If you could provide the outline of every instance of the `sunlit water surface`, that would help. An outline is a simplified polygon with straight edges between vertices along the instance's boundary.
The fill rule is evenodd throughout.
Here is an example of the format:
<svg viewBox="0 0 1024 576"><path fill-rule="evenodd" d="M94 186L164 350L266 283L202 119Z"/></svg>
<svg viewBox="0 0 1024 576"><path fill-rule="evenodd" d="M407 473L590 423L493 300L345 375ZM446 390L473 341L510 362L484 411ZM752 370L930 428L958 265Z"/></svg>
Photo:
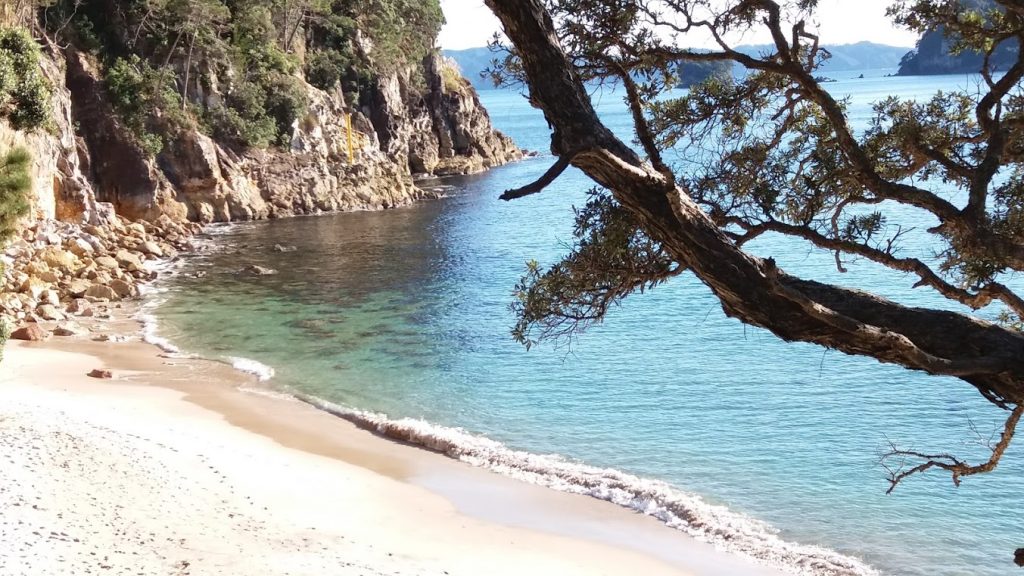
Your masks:
<svg viewBox="0 0 1024 576"><path fill-rule="evenodd" d="M165 281L168 299L157 309L161 332L185 350L214 358L246 357L273 367L277 374L267 385L313 394L347 406L464 429L529 452L555 454L656 479L775 526L784 540L827 547L863 560L886 575L1012 574L1011 550L1023 544L1024 458L1018 441L995 473L966 480L959 490L940 472L911 479L890 496L878 458L890 439L908 447L978 456L969 423L988 434L1003 416L964 382L920 374L804 344L786 344L766 332L726 318L707 288L690 275L679 278L647 294L630 298L568 350L544 345L527 352L509 337L511 292L529 258L550 264L571 240L572 207L584 203L588 180L571 170L544 193L507 204L496 199L502 190L534 180L552 160L543 156L478 175L447 180L448 198L381 213L354 213L237 225L218 231L215 251L192 258L184 273ZM878 291L908 304L941 303L932 293L910 289L915 279L862 262L849 263L849 274L837 273L832 259L799 243L768 238L752 247L790 271ZM884 78L844 79L828 87L836 94L850 94L853 121L863 127L873 101L891 94L914 98L973 81L968 77ZM527 149L547 151L548 129L541 115L516 93L495 91L481 94L495 124ZM629 119L617 94L596 98L603 121L629 140ZM279 270L275 276L241 277L235 271L250 263ZM906 248L930 250L925 234L909 235ZM900 211L910 226L925 227L930 220ZM274 244L297 247L294 252L274 252Z"/></svg>

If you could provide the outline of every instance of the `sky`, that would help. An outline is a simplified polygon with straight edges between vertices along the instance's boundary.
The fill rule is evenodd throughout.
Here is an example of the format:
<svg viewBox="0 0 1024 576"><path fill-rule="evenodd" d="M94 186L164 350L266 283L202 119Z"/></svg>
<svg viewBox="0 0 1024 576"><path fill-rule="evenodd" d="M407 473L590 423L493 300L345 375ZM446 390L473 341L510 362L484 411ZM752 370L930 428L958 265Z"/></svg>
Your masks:
<svg viewBox="0 0 1024 576"><path fill-rule="evenodd" d="M913 47L917 39L916 34L894 26L885 15L886 8L891 4L891 0L820 0L818 14L820 35L822 44L846 44L864 40L897 46ZM447 22L440 34L439 42L441 47L447 49L459 49L484 46L495 32L500 30L500 24L481 0L440 0ZM767 37L748 36L739 40L736 44L756 44L769 42ZM705 47L699 40L689 47Z"/></svg>

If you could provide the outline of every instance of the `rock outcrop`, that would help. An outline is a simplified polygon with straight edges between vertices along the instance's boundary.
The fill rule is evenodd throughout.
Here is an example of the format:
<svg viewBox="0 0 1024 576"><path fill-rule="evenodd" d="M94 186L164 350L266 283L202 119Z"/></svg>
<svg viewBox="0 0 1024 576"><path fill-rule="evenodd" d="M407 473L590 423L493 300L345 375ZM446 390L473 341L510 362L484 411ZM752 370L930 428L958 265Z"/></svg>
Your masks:
<svg viewBox="0 0 1024 576"><path fill-rule="evenodd" d="M190 249L189 238L201 223L265 219L324 212L392 208L431 196L415 184L414 176L464 174L516 160L523 155L510 139L495 131L469 82L452 80L439 56L429 56L421 63L375 77L359 108L352 107L337 83L335 90L322 90L293 77L305 92L305 113L279 134L287 145L264 148L242 148L213 138L199 130L200 119L171 127L154 126L164 146L154 158L111 105L98 61L69 42L65 49L48 43L40 64L53 90L51 118L46 128L20 132L0 119L0 151L23 146L32 154L32 210L19 236L0 249L0 320L28 326L25 336L46 337L37 323L107 317L115 303L139 296L139 286L155 277L151 263ZM204 106L219 106L217 73L230 80L231 70L210 70L202 93L188 95ZM78 332L68 323L57 330L70 335Z"/></svg>
<svg viewBox="0 0 1024 576"><path fill-rule="evenodd" d="M44 218L86 222L96 225L110 222L114 215L113 205L98 202L89 176L88 153L84 144L76 135L70 92L64 85L63 61L54 45L46 46L46 57L40 60L43 74L53 87L49 128L27 132L13 129L7 122L0 121L0 150L8 150L17 147L24 147L31 153L33 162L30 174L33 182L31 219Z"/></svg>
<svg viewBox="0 0 1024 576"><path fill-rule="evenodd" d="M455 83L446 83L442 75L443 58L435 53L424 60L422 72L427 88L417 91L410 87L412 70L385 76L379 80L373 98L373 106L366 110L380 138L382 150L399 162L405 160L412 174L445 175L472 173L521 158L522 153L509 138L494 130L487 113L470 83L461 78Z"/></svg>
<svg viewBox="0 0 1024 576"><path fill-rule="evenodd" d="M467 174L519 159L523 154L510 139L494 130L485 110L468 82L447 88L441 76L439 55L426 58L422 70L409 68L378 78L371 104L355 111L346 105L342 93L329 93L304 83L308 104L306 115L294 123L289 149L276 148L236 150L193 129L174 134L156 159L149 158L122 124L104 96L102 81L90 57L71 48L67 52L67 85L73 102L74 120L78 123L90 159L89 170L97 200L115 205L117 212L131 219L153 220L161 216L206 223L273 218L333 211L386 209L404 205L430 195L414 185L413 176ZM428 87L414 90L411 85L413 75L425 76Z"/></svg>

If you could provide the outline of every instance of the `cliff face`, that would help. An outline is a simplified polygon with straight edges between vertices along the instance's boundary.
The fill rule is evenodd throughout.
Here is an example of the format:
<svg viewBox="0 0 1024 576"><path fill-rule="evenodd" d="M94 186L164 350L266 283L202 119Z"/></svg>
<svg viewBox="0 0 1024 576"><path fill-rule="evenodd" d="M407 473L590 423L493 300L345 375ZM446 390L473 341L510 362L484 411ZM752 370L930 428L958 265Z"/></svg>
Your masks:
<svg viewBox="0 0 1024 576"><path fill-rule="evenodd" d="M214 137L198 123L171 127L157 123L155 131L164 144L156 155L142 147L137 126L131 126L112 101L102 63L72 42L63 51L51 46L44 59L45 74L55 89L51 128L27 133L14 130L0 120L0 149L22 144L33 154L36 216L83 222L109 221L114 212L130 219L156 220L165 215L176 221L217 222L260 219L332 211L393 208L429 195L415 185L413 176L467 174L519 159L522 155L510 139L495 131L473 88L464 80L454 83L442 77L442 61L436 54L373 78L359 99L344 94L340 85L327 91L308 84L299 70L290 79L303 91L304 110L282 134L280 143L265 147L244 146ZM202 109L220 105L238 70L210 68L202 81L186 82L188 99ZM169 64L182 77L180 61Z"/></svg>
<svg viewBox="0 0 1024 576"><path fill-rule="evenodd" d="M293 125L289 148L235 149L193 129L173 135L168 146L151 160L105 99L99 74L89 57L70 48L67 53L67 84L73 104L73 114L92 160L88 176L95 182L96 197L129 218L153 220L163 214L199 222L220 222L269 218L329 211L393 208L423 198L426 194L414 185L412 175L448 175L475 172L520 158L522 154L510 139L494 130L475 92L468 85L457 91L446 91L438 71L436 57L426 59L423 71L407 69L378 78L370 104L357 111L346 106L340 93L331 94L304 83L308 105L307 113ZM411 74L425 73L429 90L420 93L409 88Z"/></svg>
<svg viewBox="0 0 1024 576"><path fill-rule="evenodd" d="M392 157L399 160L406 159L410 171L415 174L441 175L462 174L479 171L520 158L522 154L510 139L493 129L487 113L469 82L462 79L448 86L442 76L443 61L440 55L434 54L424 59L422 71L427 87L418 92L410 87L410 74L393 74L381 80L375 88L371 106L365 108L382 142L382 147Z"/></svg>
<svg viewBox="0 0 1024 576"><path fill-rule="evenodd" d="M64 70L52 45L41 63L43 76L55 87L50 103L50 128L46 130L22 131L13 129L7 122L0 121L0 150L8 150L17 147L27 148L32 154L33 162L31 172L33 187L31 198L32 208L31 217L77 221L93 224L106 223L113 215L113 206L98 203L88 175L88 154L82 141L76 137L70 94L63 86Z"/></svg>

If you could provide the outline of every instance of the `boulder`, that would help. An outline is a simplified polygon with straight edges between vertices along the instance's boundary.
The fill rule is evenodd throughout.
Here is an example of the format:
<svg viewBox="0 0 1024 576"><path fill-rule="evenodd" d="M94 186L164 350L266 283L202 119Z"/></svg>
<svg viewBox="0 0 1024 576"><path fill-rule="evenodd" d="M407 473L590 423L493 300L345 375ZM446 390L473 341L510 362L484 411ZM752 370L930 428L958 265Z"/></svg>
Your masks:
<svg viewBox="0 0 1024 576"><path fill-rule="evenodd" d="M94 246L87 241L81 238L75 238L69 243L68 250L80 258L90 256L94 253Z"/></svg>
<svg viewBox="0 0 1024 576"><path fill-rule="evenodd" d="M91 309L89 302L83 298L77 297L66 306L66 311L71 314L79 314L83 315L86 311Z"/></svg>
<svg viewBox="0 0 1024 576"><path fill-rule="evenodd" d="M57 283L61 280L56 273L52 271L49 270L39 273L37 277L44 282L50 283L52 284Z"/></svg>
<svg viewBox="0 0 1024 576"><path fill-rule="evenodd" d="M119 268L118 260L109 256L106 255L98 257L94 260L97 266L106 269L111 270Z"/></svg>
<svg viewBox="0 0 1024 576"><path fill-rule="evenodd" d="M144 253L158 258L164 256L164 252L160 245L155 242L151 241L144 241L140 250Z"/></svg>
<svg viewBox="0 0 1024 576"><path fill-rule="evenodd" d="M37 254L37 258L44 262L52 269L58 270L70 273L77 267L78 259L73 253L64 250L56 246L47 246Z"/></svg>
<svg viewBox="0 0 1024 576"><path fill-rule="evenodd" d="M116 279L109 282L108 286L116 293L118 298L127 298L136 295L136 290L135 286L123 280Z"/></svg>
<svg viewBox="0 0 1024 576"><path fill-rule="evenodd" d="M22 302L17 295L8 293L0 293L0 308L9 312L14 312L21 311L23 307Z"/></svg>
<svg viewBox="0 0 1024 576"><path fill-rule="evenodd" d="M56 307L60 307L60 301L59 296L56 290L52 288L48 288L42 292L39 299L40 303L50 305Z"/></svg>
<svg viewBox="0 0 1024 576"><path fill-rule="evenodd" d="M45 291L48 287L47 283L35 277L28 277L20 286L20 292L28 295L34 300L38 300L43 291Z"/></svg>
<svg viewBox="0 0 1024 576"><path fill-rule="evenodd" d="M57 336L67 337L81 335L88 332L86 329L76 324L68 322L70 323L59 324L53 331L53 334Z"/></svg>
<svg viewBox="0 0 1024 576"><path fill-rule="evenodd" d="M64 319L64 316L57 307L51 304L44 304L37 307L37 312L40 318L51 321L59 321Z"/></svg>
<svg viewBox="0 0 1024 576"><path fill-rule="evenodd" d="M74 279L67 285L67 291L73 298L80 298L85 295L93 284L89 280L83 279Z"/></svg>
<svg viewBox="0 0 1024 576"><path fill-rule="evenodd" d="M130 272L141 271L145 270L139 257L139 256L132 252L122 249L115 254L115 259L120 266Z"/></svg>
<svg viewBox="0 0 1024 576"><path fill-rule="evenodd" d="M101 379L112 379L113 375L110 370L102 369L94 369L87 374L87 375L94 378Z"/></svg>
<svg viewBox="0 0 1024 576"><path fill-rule="evenodd" d="M47 273L51 272L50 266L45 262L41 260L31 260L24 266L23 271L30 275L38 277L41 273Z"/></svg>
<svg viewBox="0 0 1024 576"><path fill-rule="evenodd" d="M29 324L15 330L11 333L11 338L16 340L31 341L44 341L51 335L37 324Z"/></svg>
<svg viewBox="0 0 1024 576"><path fill-rule="evenodd" d="M84 295L88 298L96 300L107 300L114 301L118 299L117 293L111 287L100 284L93 284Z"/></svg>

